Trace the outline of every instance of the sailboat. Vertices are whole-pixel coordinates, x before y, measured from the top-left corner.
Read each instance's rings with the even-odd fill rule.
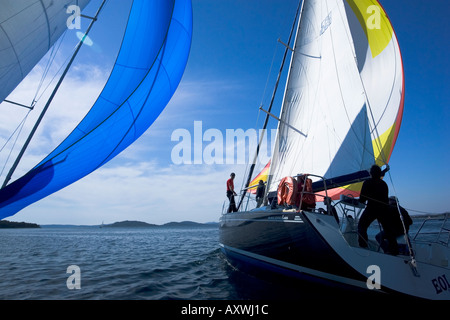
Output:
[[[447,240],[412,238],[407,232],[397,240],[404,250],[396,255],[386,253],[374,239],[369,239],[368,248],[359,247],[357,240],[357,227],[364,205],[358,201],[362,183],[370,178],[369,169],[375,164],[386,169],[398,136],[404,107],[405,84],[401,52],[393,27],[380,3],[375,0],[304,0],[299,3],[279,75],[290,52],[291,56],[280,116],[272,115],[273,96],[267,110],[261,107],[266,114],[265,127],[270,116],[278,121],[277,137],[269,169],[265,168],[266,173],[251,181],[256,161],[251,166],[238,207],[238,212],[221,214],[220,223],[220,247],[227,258],[239,268],[251,265],[290,277],[342,285],[347,288],[403,295],[429,299],[450,299],[450,252]],[[265,205],[250,210],[244,199],[261,177],[266,177]],[[444,220],[440,234],[449,232]],[[333,200],[322,204],[325,198]]]
[[[79,180],[102,166],[115,157],[143,134],[162,112],[177,88],[185,69],[190,49],[192,34],[192,0],[133,0],[130,12],[123,12],[128,18],[119,53],[105,86],[85,117],[55,149],[26,173],[12,182],[12,176],[25,151],[65,77],[90,31],[95,25],[106,22],[110,17],[101,14],[110,1],[101,1],[95,16],[78,15],[90,21],[89,25],[36,122],[0,190],[0,219],[13,215],[35,202]],[[44,1],[22,1],[4,0],[0,13],[0,102],[16,105],[22,104],[5,99],[48,51],[68,27],[68,22],[75,11],[79,13],[89,4],[90,0]],[[34,101],[31,106],[24,106],[34,109]]]

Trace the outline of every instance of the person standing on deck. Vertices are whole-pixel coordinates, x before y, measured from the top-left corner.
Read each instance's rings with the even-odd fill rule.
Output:
[[[381,178],[388,169],[388,167],[382,172],[380,167],[376,165],[373,165],[370,170],[371,178],[363,183],[359,201],[363,203],[367,203],[366,208],[360,218],[358,225],[358,242],[360,247],[367,248],[368,246],[368,239],[367,230],[370,225],[376,218],[382,226],[385,231],[386,229],[389,245],[389,253],[394,254],[398,254],[398,248],[396,239],[391,236],[390,227],[387,217],[389,209],[389,193],[387,184]]]
[[[259,180],[259,183],[256,191],[256,195],[257,207],[258,208],[262,205],[264,197],[265,191],[265,187],[264,182],[263,180]]]
[[[230,201],[229,207],[227,212],[229,213],[232,212],[237,212],[236,203],[235,205],[235,200],[234,196],[236,196],[237,195],[235,191],[234,190],[234,183],[233,181],[235,177],[235,173],[231,173],[230,175],[230,179],[228,179],[226,184],[227,186],[227,193],[226,191],[227,196]]]

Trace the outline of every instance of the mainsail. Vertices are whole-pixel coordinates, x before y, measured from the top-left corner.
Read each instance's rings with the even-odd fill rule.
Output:
[[[146,131],[163,110],[175,91],[183,75],[189,54],[192,35],[192,8],[190,0],[134,0],[119,54],[107,83],[97,100],[87,115],[66,139],[42,161],[24,176],[0,190],[0,219],[14,214],[25,207],[61,189],[94,171],[116,156]]]
[[[303,173],[310,173],[328,178],[346,175],[368,169],[375,163],[381,166],[388,163],[398,134],[403,111],[404,95],[404,74],[399,46],[391,24],[380,4],[375,0],[304,0],[287,82],[284,97],[277,138],[271,166],[270,191],[276,190],[279,181],[286,176],[293,176]],[[331,192],[335,197],[344,192],[357,195],[359,186],[353,186]]]
[[[67,23],[69,16],[67,12],[69,6],[76,5],[82,10],[91,0],[61,0],[57,1],[49,0],[34,1],[30,0],[2,0],[0,12],[0,100],[1,103],[16,87],[49,50],[67,28]]]

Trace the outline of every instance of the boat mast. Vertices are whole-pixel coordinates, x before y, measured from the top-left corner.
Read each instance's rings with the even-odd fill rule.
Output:
[[[292,50],[289,46],[295,29],[297,18],[301,9],[302,5],[304,1],[299,1],[294,20],[290,33],[287,45],[279,41],[286,47],[276,82],[271,99],[268,110],[264,111],[266,115],[261,136],[257,146],[255,156],[250,168],[247,180],[244,189],[244,193],[241,195],[239,203],[236,210],[239,210],[245,196],[245,193],[251,181],[252,176],[256,165],[257,159],[259,155],[260,149],[266,128],[267,128],[268,122],[278,87],[284,67],[288,52]]]
[[[106,0],[103,0],[100,6],[92,20],[89,25],[83,37],[77,45],[75,51],[63,72],[60,78],[53,91],[31,131],[20,152],[11,168],[6,177],[1,189],[7,186],[11,178],[23,156],[31,141],[43,118],[53,100],[63,81],[66,75],[74,61],[82,46],[88,34],[97,20],[98,16],[105,4]],[[86,16],[82,15],[84,17],[91,18]]]

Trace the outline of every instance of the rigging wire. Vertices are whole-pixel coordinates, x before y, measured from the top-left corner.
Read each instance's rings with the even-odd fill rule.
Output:
[[[42,97],[45,92],[46,92],[50,85],[53,81],[58,73],[59,73],[62,67],[63,66],[61,66],[44,89],[40,95],[39,92],[43,86],[44,82],[47,77],[51,67],[54,63],[56,56],[60,50],[62,44],[67,33],[67,29],[58,41],[58,45],[56,46],[57,45],[52,46],[52,49],[49,58],[45,67],[40,81],[37,87],[35,95],[33,98],[32,106],[34,106]],[[63,65],[67,62],[70,57],[70,55],[66,60]]]
[[[287,56],[289,50],[293,50],[289,47],[292,39],[293,35],[294,37],[294,45],[295,44],[299,31],[303,13],[304,1],[299,1],[296,11],[293,23],[291,29],[282,61],[278,74],[277,79],[272,95],[270,104],[268,109],[263,128],[266,129],[269,118],[269,114],[272,108],[276,93],[277,93],[278,89],[279,82],[284,68]],[[271,175],[273,168],[271,164],[269,171],[264,198],[266,198],[271,184]],[[275,144],[276,147],[279,138],[277,133]],[[284,111],[284,104],[281,107],[281,115]],[[251,174],[250,173],[247,185],[250,183]],[[294,32],[297,25],[297,31],[296,31],[294,36]],[[242,203],[243,198],[242,196],[240,202]],[[274,155],[272,153],[272,162]],[[258,157],[258,149],[256,155]],[[240,207],[240,203],[238,207]]]
[[[11,140],[18,130],[18,132],[16,138],[13,144],[7,157],[0,173],[0,176],[2,176],[5,169],[14,149],[20,135],[27,119],[32,110],[30,108],[29,110],[25,116],[10,136],[5,143],[0,149],[0,153],[2,152]]]
[[[362,76],[360,72],[358,73],[363,90],[367,108],[365,109],[369,111],[373,123],[373,127],[371,131],[374,132],[375,137],[374,141],[380,153],[378,157],[381,157],[382,162],[387,165],[388,162],[384,153],[380,135],[378,131],[378,128],[368,96]],[[401,212],[396,190],[392,179],[392,175],[388,171],[391,184],[393,188],[394,194],[397,200],[396,201],[397,210],[402,224],[404,236],[407,244],[412,265],[415,267],[415,260],[414,253],[412,249],[411,244]],[[353,53],[354,59],[357,68],[358,65],[357,57],[354,51]],[[352,43],[350,35],[347,32],[347,38],[350,44]],[[342,19],[342,14],[340,11],[340,15]],[[368,126],[371,126],[370,121]],[[334,51],[334,45],[333,47],[333,53]]]
[[[375,124],[375,128],[369,131],[375,131],[375,142],[381,154],[382,152],[380,137],[377,130],[374,117],[370,108],[370,105],[366,90],[361,74],[358,69],[358,62],[356,54],[354,50],[354,43],[352,38],[350,34],[348,33],[347,28],[345,28],[347,40],[349,47],[352,52],[356,70],[363,90],[364,99],[369,110],[371,114],[372,120]],[[342,94],[341,86],[340,82],[339,73],[337,69],[337,65],[334,42],[332,29],[329,29],[330,35],[332,39],[331,44],[332,44],[334,63],[336,70],[337,79],[340,90],[341,98],[344,108],[345,113],[349,122],[351,129],[358,141],[360,145],[367,153],[372,154],[373,152],[373,147],[371,142],[370,146],[366,146],[365,137],[360,137],[353,127],[348,112],[344,98]],[[337,7],[337,10],[342,21],[345,21],[344,16],[346,16],[346,13],[341,12],[340,7]],[[387,162],[383,155],[383,163],[387,165]],[[368,120],[369,128],[371,123]],[[328,12],[328,5],[327,10]]]
[[[418,276],[417,266],[416,263],[415,254],[413,250],[410,238],[407,230],[405,224],[403,217],[398,199],[397,194],[394,183],[393,182],[392,176],[389,171],[389,176],[391,184],[393,188],[394,193],[396,200],[395,199],[397,209],[401,223],[403,228],[404,238],[408,248],[408,252],[411,259],[409,263],[412,268],[413,268],[414,274]]]
[[[103,0],[101,4],[96,13],[95,19],[92,20],[87,29],[82,40],[76,45],[74,52],[70,60],[66,66],[55,87],[46,104],[40,114],[39,117],[31,131],[12,167],[9,171],[5,180],[2,186],[2,188],[6,187],[13,174],[22,158],[32,139],[43,118],[54,98],[67,74],[75,59],[83,44],[85,38],[88,34],[92,28],[94,23],[97,19],[98,16],[104,7],[107,0]]]
[[[42,97],[48,89],[51,84],[64,66],[70,58],[73,53],[75,49],[71,49],[71,53],[65,61],[59,68],[42,92],[40,93],[45,81],[47,78],[52,65],[53,65],[57,55],[60,50],[62,44],[67,33],[66,30],[58,41],[58,45],[53,45],[49,57],[44,69],[40,80],[36,88],[35,93],[30,106],[29,110],[25,116],[0,149],[0,153],[3,151],[14,136],[17,132],[17,135],[6,159],[2,167],[0,174],[1,177],[5,169],[13,152],[27,120],[30,114],[33,110],[37,103]]]
[[[273,69],[274,64],[278,51],[279,46],[279,42],[277,41],[275,45],[274,52],[272,59],[271,66],[270,64],[269,72],[267,77],[266,82],[262,96],[260,104],[261,106],[263,105],[263,101],[267,98],[270,98],[267,96],[266,95],[269,82]]]
[[[17,135],[15,140],[7,157],[0,173],[0,177],[2,175],[5,169],[20,136],[22,131],[25,126],[26,121],[31,112],[34,108],[39,100],[40,100],[56,77],[60,72],[62,68],[67,62],[70,58],[73,53],[74,49],[70,50],[72,52],[65,61],[59,68],[52,78],[43,90],[40,92],[45,82],[48,77],[50,70],[55,61],[56,57],[67,34],[67,30],[66,29],[56,44],[52,46],[49,56],[34,94],[29,110],[25,116],[0,149],[0,153],[2,152],[17,132]]]
[[[351,51],[352,49],[353,56],[360,80],[360,84],[362,85],[364,96],[366,104],[366,108],[370,113],[372,119],[373,125],[373,129],[369,121],[370,133],[374,132],[375,137],[374,141],[380,153],[379,158],[381,155],[383,164],[387,164],[388,162],[383,152],[383,148],[375,119],[371,106],[367,93],[364,82],[358,68],[358,59],[355,50],[355,45],[353,39],[351,35],[345,27],[347,40],[350,45]],[[338,7],[339,15],[342,21],[344,21],[344,14],[346,17],[346,13],[341,12],[340,7]],[[371,153],[372,151],[366,148],[365,143],[362,143],[363,148]],[[334,45],[333,47],[333,53],[334,51]]]
[[[76,45],[67,55],[67,57],[64,62],[60,65],[58,69],[55,73],[52,78],[47,85],[43,90],[39,96],[37,98],[38,93],[37,91],[35,98],[33,100],[34,103],[38,102],[49,88],[56,78],[61,72],[65,66],[66,66],[76,50]]]
[[[266,80],[266,82],[261,99],[260,106],[263,106],[263,101],[268,98],[270,97],[266,96],[269,82],[271,77],[275,61],[278,52],[279,44],[278,40],[275,44],[274,51],[271,64],[269,70]],[[249,160],[249,164],[246,167],[246,169],[244,173],[243,180],[241,187],[241,191],[246,192],[248,191],[246,190],[242,190],[245,189],[245,184],[246,180],[245,177],[249,174],[250,168],[249,168],[251,164]],[[257,117],[255,124],[255,130],[257,130],[259,126],[258,127],[259,120],[261,113],[261,108],[258,108],[258,112]],[[266,129],[261,131],[261,135],[267,134],[267,130]]]
[[[378,129],[378,127],[369,99],[365,85],[360,72],[358,73],[363,90],[366,103],[366,110],[368,110],[373,124],[373,128],[369,121],[369,125],[371,127],[371,132],[373,132],[375,137],[374,141],[377,148],[378,148],[379,154],[377,158],[380,159],[381,156],[381,162],[389,167],[388,164],[388,160],[383,150],[384,149]],[[397,193],[390,171],[388,171],[389,178],[391,183],[394,195],[396,199],[396,205],[399,217],[402,224],[404,236],[406,241],[410,257],[411,257],[411,265],[414,269],[416,268],[415,261],[415,257],[409,237],[402,214],[401,213],[400,205],[398,200]],[[354,57],[356,66],[357,68],[358,64],[357,57],[355,52],[353,52]],[[351,37],[347,32],[347,37],[349,42],[352,42]],[[417,272],[417,270],[414,271]]]

